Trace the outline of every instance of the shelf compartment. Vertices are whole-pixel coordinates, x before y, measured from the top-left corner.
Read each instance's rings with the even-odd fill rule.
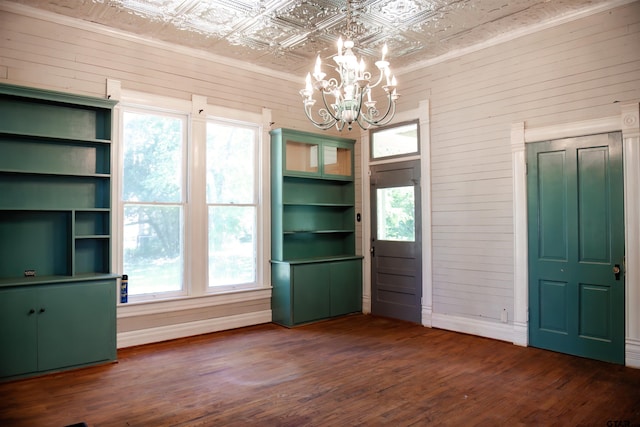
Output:
[[[292,233],[283,235],[283,259],[291,260],[340,256],[347,255],[353,255],[353,250],[355,243],[355,232],[345,232],[343,233]]]
[[[89,238],[75,239],[74,275],[78,275],[94,273],[108,273],[110,265],[109,239],[98,237],[96,238]]]
[[[106,208],[110,207],[110,179],[106,177],[63,176],[53,175],[42,176],[38,175],[26,175],[0,174],[0,193],[2,197],[0,201],[0,209],[8,208],[13,209],[34,209],[49,210],[75,208],[77,209]]]
[[[331,230],[327,229],[328,230],[294,230],[284,231],[283,233],[284,235],[291,234],[299,234],[303,233],[318,234],[332,234],[349,233],[353,233],[354,231],[355,230],[339,229],[335,229]]]
[[[75,211],[75,234],[76,238],[89,237],[95,237],[100,236],[105,237],[109,237],[110,233],[109,211]]]
[[[102,139],[107,140],[111,139],[111,110],[98,107],[74,105],[69,103],[41,99],[34,101],[4,93],[0,95],[0,132],[45,135],[55,138],[90,139]]]
[[[283,222],[284,228],[283,232],[294,231],[309,231],[338,230],[348,230],[353,231],[355,218],[354,217],[354,208],[341,206],[320,206],[298,205],[286,205],[283,209]]]
[[[97,144],[84,142],[70,143],[64,140],[48,140],[10,135],[1,135],[0,140],[0,170],[11,172],[70,175],[110,175],[110,147],[106,144]]]
[[[29,211],[14,210],[10,211],[0,211],[0,267],[0,278],[23,278],[25,270],[35,270],[37,276],[66,276],[71,275],[71,243],[69,237],[71,226],[71,214],[67,211]]]
[[[353,182],[349,181],[337,181],[317,179],[301,178],[285,177],[282,184],[283,204],[302,204],[355,205],[355,200]]]

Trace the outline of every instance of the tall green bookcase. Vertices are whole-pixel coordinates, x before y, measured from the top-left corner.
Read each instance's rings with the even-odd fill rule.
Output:
[[[0,92],[0,379],[14,378],[116,360],[116,315],[117,275],[111,273],[111,129],[114,101],[70,94],[2,84]]]
[[[287,129],[271,130],[271,181],[272,247],[271,261],[272,273],[272,313],[274,322],[289,327],[355,312],[362,312],[362,257],[355,254],[355,215],[354,166],[354,140],[327,136]]]

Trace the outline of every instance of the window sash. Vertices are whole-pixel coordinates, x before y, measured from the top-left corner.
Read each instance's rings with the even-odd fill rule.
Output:
[[[259,151],[260,127],[256,125],[210,118],[207,122],[207,173],[206,177],[207,195],[207,287],[209,291],[219,291],[250,288],[256,287],[259,279],[259,264],[260,220],[258,200],[259,180]],[[237,199],[224,189],[214,189],[213,185],[218,181],[223,181],[222,185],[234,191],[238,185],[241,180],[245,195]],[[216,180],[215,171],[220,172],[215,161],[220,161],[220,157],[224,157],[225,162],[230,168],[230,174],[226,175],[224,169],[221,173],[225,176]],[[218,227],[211,215],[226,215],[227,223]],[[250,219],[234,217],[228,214],[232,212],[249,213]],[[231,150],[234,143],[240,144],[240,152],[225,152],[224,149]],[[236,133],[241,133],[246,138],[239,142],[233,138]],[[224,145],[222,152],[214,144]],[[247,170],[253,171],[250,175],[245,174]],[[236,235],[239,231],[243,235]],[[219,193],[225,196],[218,197]],[[217,197],[212,197],[213,192]],[[213,155],[212,151],[219,156]]]
[[[185,231],[187,205],[187,178],[189,170],[187,165],[188,135],[189,120],[186,113],[162,111],[151,108],[124,106],[121,110],[122,127],[120,132],[122,152],[120,158],[122,174],[122,181],[120,193],[121,243],[122,249],[120,262],[123,274],[129,275],[129,302],[176,297],[187,294],[185,267],[185,246],[189,245]],[[142,122],[146,116],[145,128],[163,126],[163,119],[167,117],[169,125],[179,123],[178,134],[173,136],[172,146],[169,152],[144,153],[144,147],[129,152],[127,129],[128,115],[135,116]],[[155,212],[156,218],[147,217],[147,224],[138,224],[141,228],[137,234],[128,222],[127,213],[136,209],[148,213]],[[150,135],[152,141],[145,141],[144,128],[142,133],[134,136],[143,139],[134,142],[138,144],[163,144],[164,129],[160,130],[154,135]],[[164,171],[168,176],[165,182],[153,182],[153,174],[159,171]],[[127,168],[148,167],[149,169],[138,172],[141,176],[129,176]],[[170,219],[171,215],[162,215],[162,211],[168,212],[171,208],[175,209],[176,218]],[[178,236],[164,236],[164,232],[170,229]],[[138,185],[137,191],[124,191]],[[165,162],[157,161],[158,157],[164,158]],[[145,232],[144,227],[155,230]],[[177,239],[170,242],[167,237]],[[169,221],[162,224],[157,223],[161,221]],[[179,158],[174,163],[177,154]]]

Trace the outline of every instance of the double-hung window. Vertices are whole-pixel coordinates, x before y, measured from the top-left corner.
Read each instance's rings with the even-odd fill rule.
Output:
[[[135,302],[207,295],[262,287],[265,242],[262,234],[263,224],[260,189],[263,157],[260,148],[262,130],[261,123],[238,121],[237,112],[220,108],[197,108],[177,102],[178,109],[154,106],[152,97],[148,103],[120,105],[120,132],[119,157],[121,176],[117,221],[119,229],[118,270],[129,277],[129,302]],[[233,117],[216,116],[220,111]]]

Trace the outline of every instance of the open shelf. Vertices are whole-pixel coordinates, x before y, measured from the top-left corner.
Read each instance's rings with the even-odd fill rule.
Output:
[[[111,109],[115,102],[106,100],[100,100],[102,106],[70,103],[52,100],[35,99],[15,94],[10,94],[5,91],[0,96],[0,114],[3,118],[0,122],[0,132],[27,135],[37,135],[52,138],[59,138],[79,140],[111,140]]]
[[[19,173],[55,174],[71,176],[75,175],[88,176],[101,175],[108,176],[110,172],[110,145],[102,143],[94,143],[83,141],[74,141],[55,139],[49,140],[42,138],[33,138],[4,134],[0,136],[0,150],[3,154],[0,158],[0,171]]]
[[[34,270],[38,276],[66,276],[71,275],[71,242],[69,237],[71,228],[71,217],[70,212],[64,211],[0,211],[0,235],[4,237],[0,241],[0,278],[14,278],[23,277],[25,270]]]
[[[77,209],[110,208],[110,179],[106,177],[48,175],[44,176],[29,174],[0,174],[0,209]]]
[[[90,237],[104,237],[106,238],[110,237],[110,211],[75,211],[75,238]]]

